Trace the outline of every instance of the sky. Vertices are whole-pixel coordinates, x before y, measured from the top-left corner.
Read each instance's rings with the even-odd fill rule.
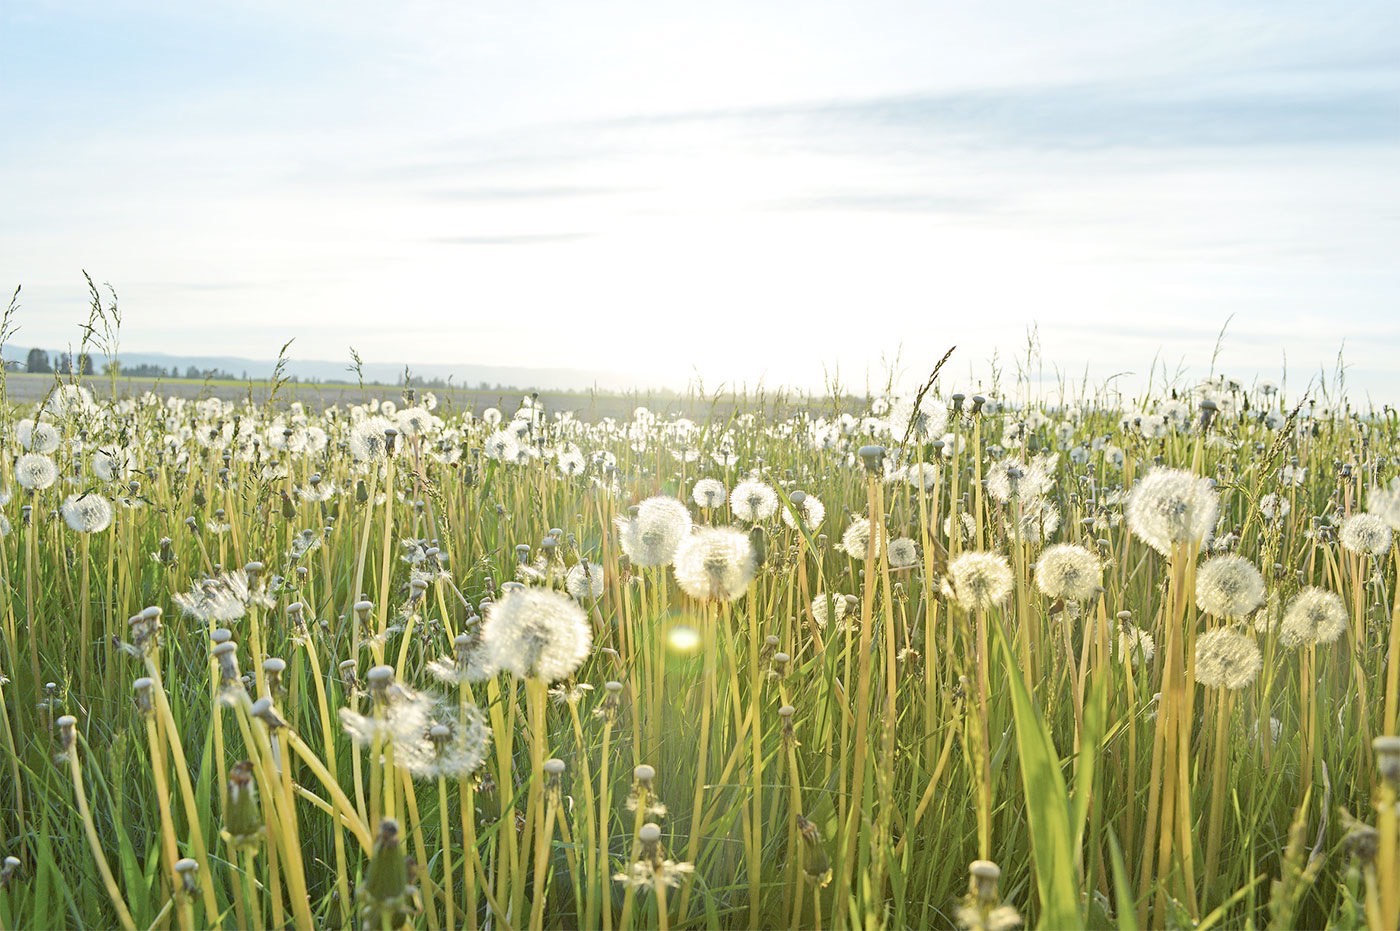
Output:
[[[369,361],[582,368],[634,373],[639,384],[823,387],[878,382],[888,367],[917,380],[953,345],[949,380],[972,387],[1023,368],[1045,383],[1190,379],[1214,370],[1302,387],[1343,360],[1349,391],[1382,404],[1400,395],[1400,6],[1386,2],[896,2],[397,2],[79,2],[6,0],[0,21],[0,291],[23,285],[15,345],[74,345],[88,304],[83,269],[119,293],[126,350],[272,358],[289,338],[302,359],[348,359],[350,345]]]

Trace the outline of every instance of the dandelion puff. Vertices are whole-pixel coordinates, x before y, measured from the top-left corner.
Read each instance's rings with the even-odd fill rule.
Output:
[[[1123,626],[1118,637],[1117,658],[1119,662],[1127,662],[1135,668],[1140,664],[1149,666],[1154,659],[1156,647],[1154,638],[1146,631],[1129,624]]]
[[[578,600],[595,599],[600,598],[604,590],[604,568],[600,564],[583,560],[570,568],[565,578],[565,588],[570,595]]]
[[[756,480],[747,480],[736,485],[730,495],[730,503],[732,511],[736,518],[751,522],[760,522],[773,516],[778,508],[778,497],[773,488],[767,484]]]
[[[1378,517],[1389,527],[1393,530],[1400,530],[1400,479],[1394,479],[1388,487],[1376,487],[1371,489],[1367,499],[1367,508],[1368,512]]]
[[[1102,583],[1102,564],[1096,555],[1084,547],[1072,544],[1058,544],[1045,548],[1036,564],[1034,577],[1036,586],[1046,597],[1076,601],[1088,601]]]
[[[1151,471],[1138,482],[1129,496],[1126,508],[1128,524],[1134,535],[1162,555],[1170,555],[1173,544],[1190,542],[1201,543],[1209,536],[1215,524],[1219,506],[1218,495],[1210,482],[1184,470],[1158,468]]]
[[[983,610],[1001,603],[1009,596],[1013,585],[1013,573],[1005,557],[995,553],[974,551],[962,554],[949,564],[943,583],[943,592],[965,610]]]
[[[794,493],[790,499],[799,515],[803,526],[810,531],[816,531],[824,521],[826,509],[822,501],[813,495],[804,493]],[[792,509],[781,508],[781,518],[785,525],[793,529],[797,529],[797,521],[793,514]],[[797,497],[801,494],[800,501]]]
[[[481,631],[482,642],[488,650],[493,665],[521,677],[552,682],[572,676],[588,655],[592,646],[591,629],[584,611],[574,600],[556,591],[538,588],[510,590],[487,608]]]
[[[1262,667],[1262,655],[1253,638],[1245,634],[1229,629],[1218,629],[1201,635],[1197,641],[1195,657],[1195,681],[1207,686],[1236,690],[1246,688],[1254,682]]]
[[[691,516],[684,504],[676,499],[658,495],[642,501],[634,518],[617,520],[620,533],[620,544],[633,565],[641,567],[665,565],[672,560],[678,547],[691,529]]]
[[[1223,618],[1243,617],[1252,613],[1263,604],[1265,596],[1264,580],[1256,567],[1248,559],[1233,555],[1221,555],[1207,560],[1197,569],[1196,588],[1196,600],[1200,611]]]
[[[935,487],[938,477],[938,468],[929,462],[912,463],[908,468],[904,480],[911,486],[920,491],[929,492]]]
[[[1351,552],[1376,556],[1384,555],[1390,549],[1392,534],[1391,528],[1382,517],[1369,513],[1358,513],[1347,518],[1342,524],[1338,538],[1342,547]]]
[[[23,488],[33,491],[46,489],[54,484],[59,476],[56,464],[47,456],[36,453],[28,453],[19,457],[15,465],[15,480]]]
[[[1306,587],[1298,592],[1285,611],[1279,626],[1279,639],[1284,646],[1293,647],[1309,644],[1335,642],[1346,630],[1348,617],[1344,602],[1338,594],[1318,587]]]
[[[737,599],[745,593],[757,570],[757,559],[748,535],[732,528],[701,528],[682,541],[675,555],[673,570],[677,583],[687,595],[702,601],[727,601]]]
[[[818,594],[811,603],[810,608],[813,619],[819,628],[824,628],[830,623],[834,622],[839,624],[847,615],[849,606],[844,595],[837,593],[830,594]]]
[[[386,417],[377,416],[365,418],[353,426],[348,437],[348,444],[351,455],[358,462],[378,462],[390,456],[389,442],[385,431],[398,430],[397,425]]]
[[[868,518],[855,518],[843,533],[839,546],[842,551],[852,558],[856,559],[865,560],[872,545],[872,533],[871,524]],[[873,555],[877,557],[881,551],[883,534],[875,536],[873,542]]]
[[[42,454],[50,454],[58,450],[63,441],[59,432],[51,423],[24,419],[17,424],[15,434],[21,446],[30,452]]]
[[[939,399],[927,394],[920,400],[913,396],[901,397],[889,408],[888,419],[894,437],[901,440],[907,435],[911,442],[920,442],[940,436],[944,430],[948,419],[947,406]]]
[[[716,479],[710,478],[704,478],[697,481],[692,489],[692,499],[698,507],[708,510],[712,510],[722,505],[726,500],[728,493],[723,483]]]
[[[1259,501],[1260,512],[1265,520],[1271,522],[1285,519],[1291,511],[1291,504],[1287,498],[1275,493],[1270,493],[1261,497]],[[1400,517],[1399,510],[1396,517]]]
[[[912,538],[896,538],[891,541],[888,548],[888,559],[891,569],[901,569],[910,568],[917,565],[919,561],[919,555],[917,547]]]
[[[103,531],[110,526],[113,514],[112,505],[107,499],[96,493],[89,492],[78,495],[70,495],[61,506],[62,516],[70,528],[76,532],[92,534]]]

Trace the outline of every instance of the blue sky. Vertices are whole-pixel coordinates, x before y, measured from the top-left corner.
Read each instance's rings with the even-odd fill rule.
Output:
[[[24,285],[19,345],[72,343],[86,308],[82,268],[120,292],[128,349],[269,357],[290,337],[302,358],[347,358],[350,344],[371,360],[627,370],[643,382],[703,380],[819,386],[831,370],[857,386],[897,352],[914,378],[956,342],[954,374],[966,384],[988,376],[994,352],[1009,373],[1036,326],[1046,373],[1070,376],[1207,370],[1221,327],[1230,320],[1217,368],[1302,385],[1344,347],[1350,384],[1381,402],[1400,395],[1400,10],[1390,3],[701,3],[523,3],[13,2],[0,10],[0,286]]]

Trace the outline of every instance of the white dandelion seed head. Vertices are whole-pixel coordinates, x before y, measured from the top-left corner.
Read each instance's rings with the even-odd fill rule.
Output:
[[[727,490],[721,481],[711,478],[702,478],[695,483],[692,490],[692,499],[696,505],[707,510],[711,510],[720,506],[725,502],[728,494]]]
[[[965,610],[984,610],[1004,602],[1011,592],[1014,580],[1013,573],[1004,555],[988,552],[974,551],[964,553],[949,563],[943,583],[943,592]]]
[[[98,494],[90,492],[67,497],[61,507],[62,516],[70,528],[76,532],[89,534],[103,531],[110,526],[113,515],[112,505],[107,499]]]
[[[848,615],[849,605],[844,594],[837,593],[818,594],[811,603],[810,608],[813,619],[819,628],[824,628],[830,623],[839,623]]]
[[[16,425],[15,434],[22,448],[30,452],[42,454],[50,454],[58,450],[62,442],[62,438],[56,427],[51,423],[29,419],[23,419]]]
[[[1146,631],[1131,625],[1125,625],[1119,632],[1118,641],[1117,658],[1120,663],[1126,661],[1135,669],[1140,665],[1150,665],[1155,657],[1155,639]]]
[[[1382,517],[1371,513],[1358,513],[1349,517],[1342,523],[1338,538],[1342,547],[1350,552],[1378,556],[1384,555],[1390,548],[1392,536],[1391,528]]]
[[[882,548],[884,533],[875,535],[872,542],[872,527],[868,518],[855,518],[843,533],[838,548],[854,559],[865,560],[873,545],[873,556],[878,557]]]
[[[908,468],[904,480],[911,486],[918,490],[927,492],[934,488],[938,478],[939,469],[931,463],[925,462],[911,464]]]
[[[634,566],[645,567],[665,565],[672,560],[679,545],[689,532],[692,524],[690,513],[680,500],[664,496],[656,496],[642,501],[634,518],[619,518],[620,544]]]
[[[1263,604],[1265,597],[1265,583],[1258,569],[1248,559],[1234,555],[1220,555],[1207,560],[1197,569],[1196,586],[1196,602],[1202,612],[1223,618],[1243,617],[1252,613]]]
[[[1058,544],[1045,548],[1036,564],[1034,578],[1036,587],[1047,597],[1072,601],[1088,601],[1100,587],[1102,577],[1102,565],[1098,556],[1084,547],[1072,544]]]
[[[582,560],[569,569],[565,579],[565,587],[569,594],[577,600],[595,599],[600,598],[604,590],[604,569],[600,564]]]
[[[1126,515],[1131,531],[1142,541],[1161,554],[1170,555],[1173,543],[1201,543],[1208,538],[1215,524],[1219,506],[1218,494],[1209,481],[1184,470],[1157,468],[1145,475],[1134,487],[1127,501]]]
[[[511,589],[487,608],[481,630],[481,640],[489,652],[492,665],[520,677],[552,682],[571,676],[588,656],[592,645],[591,627],[583,610],[573,599],[556,591],[540,588]]]
[[[1368,512],[1378,517],[1389,527],[1393,530],[1400,530],[1400,479],[1395,479],[1386,487],[1373,487],[1370,491],[1367,498],[1367,508]]]
[[[826,509],[822,501],[812,494],[806,494],[800,504],[794,502],[795,507],[800,515],[803,526],[810,531],[816,531],[824,521]],[[781,511],[781,518],[785,525],[793,529],[797,529],[797,525],[791,509],[784,507]]]
[[[730,495],[731,510],[736,518],[751,522],[760,522],[773,516],[778,509],[779,499],[774,489],[767,484],[756,480],[747,480],[736,485]]]
[[[1269,493],[1259,499],[1260,512],[1266,521],[1272,521],[1285,519],[1291,511],[1291,503],[1287,498],[1275,493]],[[1397,517],[1400,517],[1400,511],[1397,511]]]
[[[1195,655],[1195,680],[1205,686],[1236,690],[1246,688],[1254,682],[1262,668],[1262,654],[1252,637],[1231,629],[1218,629],[1201,635],[1197,640]]]
[[[887,413],[892,436],[899,440],[908,435],[910,442],[921,442],[939,437],[945,429],[948,417],[947,407],[942,400],[926,394],[915,407],[916,396],[908,396],[897,398]]]
[[[58,469],[53,460],[44,455],[36,453],[28,453],[19,457],[15,465],[15,480],[23,488],[33,491],[43,490],[53,485],[58,479]]]
[[[357,462],[379,462],[389,457],[389,450],[386,431],[398,429],[395,422],[383,416],[369,416],[358,422],[351,428],[348,440],[349,449],[352,456]]]
[[[1044,497],[1054,489],[1054,473],[1058,463],[1058,454],[1040,453],[1026,461],[1013,457],[1000,460],[989,467],[986,478],[987,492],[998,501],[1006,504],[1014,497],[1025,499]]]
[[[903,537],[890,541],[888,549],[888,559],[891,569],[901,569],[916,566],[919,562],[919,552],[914,539]]]
[[[702,601],[729,601],[742,597],[757,570],[757,558],[748,535],[731,527],[718,528],[699,528],[680,543],[675,555],[673,569],[677,583],[687,595]]]
[[[1335,642],[1347,629],[1348,613],[1341,597],[1336,593],[1317,587],[1305,587],[1298,592],[1285,611],[1279,625],[1279,638],[1281,643],[1289,648],[1310,644]]]

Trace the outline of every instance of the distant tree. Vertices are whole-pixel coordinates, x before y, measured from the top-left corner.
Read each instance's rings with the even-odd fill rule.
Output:
[[[30,350],[27,357],[26,366],[27,371],[34,373],[50,373],[54,370],[51,365],[49,355],[45,350],[35,348]]]
[[[73,368],[73,361],[70,353],[64,352],[59,355],[54,369],[60,374],[72,374]]]
[[[203,375],[197,367],[192,364],[188,366],[184,376],[185,379],[199,380],[203,378]]]

